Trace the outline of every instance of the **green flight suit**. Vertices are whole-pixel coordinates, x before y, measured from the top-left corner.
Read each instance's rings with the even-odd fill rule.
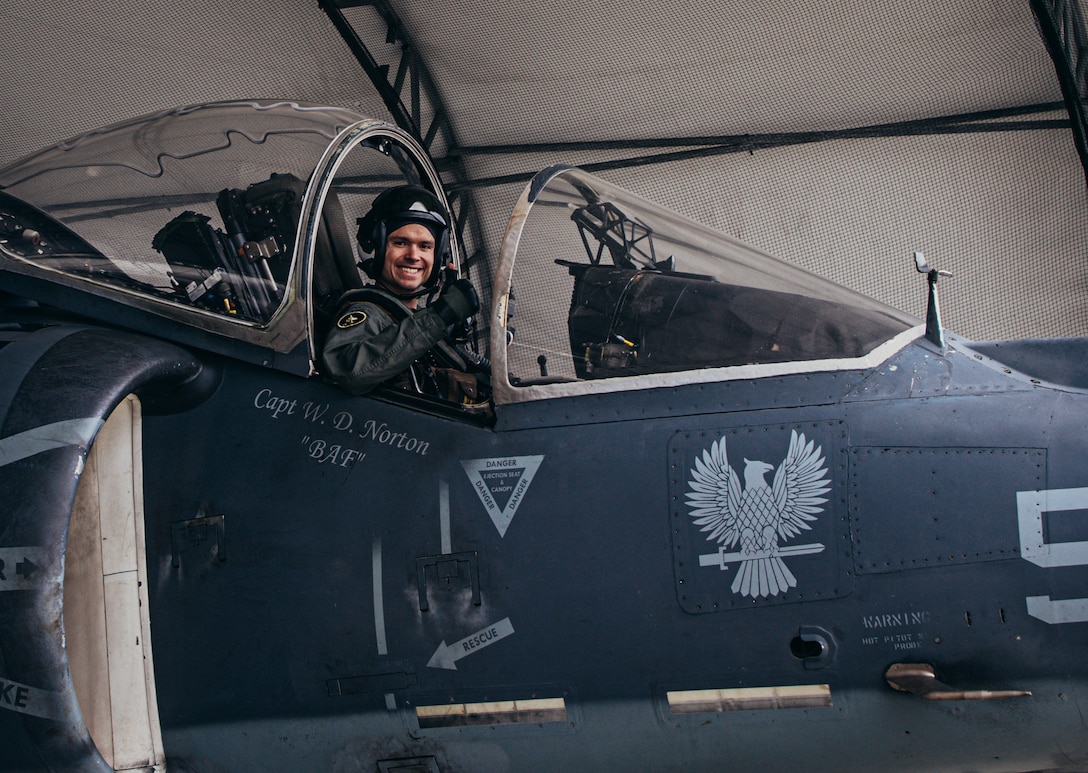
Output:
[[[370,287],[350,293],[329,330],[320,356],[322,371],[336,384],[352,394],[364,394],[383,384],[459,402],[470,402],[476,398],[475,390],[465,388],[465,380],[449,371],[467,371],[464,360],[444,341],[446,324],[437,311],[429,307],[413,311],[392,295],[380,289]]]

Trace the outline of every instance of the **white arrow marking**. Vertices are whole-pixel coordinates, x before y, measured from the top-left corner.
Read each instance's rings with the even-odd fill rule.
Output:
[[[505,618],[449,646],[443,640],[427,665],[429,667],[456,670],[456,661],[515,633],[510,618]]]

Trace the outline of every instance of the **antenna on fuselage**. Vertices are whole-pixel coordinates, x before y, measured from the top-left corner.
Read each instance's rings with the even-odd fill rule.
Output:
[[[922,252],[916,251],[914,255],[915,266],[918,272],[927,274],[928,286],[928,294],[925,338],[940,348],[944,347],[943,333],[940,316],[937,288],[938,279],[942,276],[951,277],[951,272],[931,268]]]

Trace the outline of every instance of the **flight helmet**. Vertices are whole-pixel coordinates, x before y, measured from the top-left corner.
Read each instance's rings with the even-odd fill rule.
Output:
[[[359,227],[357,238],[362,250],[373,255],[358,264],[368,276],[377,281],[380,277],[385,258],[385,248],[388,235],[407,224],[416,223],[426,227],[435,238],[435,258],[431,272],[420,289],[408,297],[414,297],[440,289],[448,259],[449,241],[449,215],[441,201],[435,194],[419,186],[406,185],[388,189],[377,196],[367,214],[356,221]]]

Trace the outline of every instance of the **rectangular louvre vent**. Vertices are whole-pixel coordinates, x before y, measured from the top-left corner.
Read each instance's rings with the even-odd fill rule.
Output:
[[[753,711],[777,709],[832,707],[831,689],[827,684],[721,689],[709,689],[666,692],[671,714],[680,714],[739,711]]]
[[[568,718],[564,698],[537,699],[486,702],[417,706],[416,711],[420,728],[455,727],[527,723],[564,722]]]

